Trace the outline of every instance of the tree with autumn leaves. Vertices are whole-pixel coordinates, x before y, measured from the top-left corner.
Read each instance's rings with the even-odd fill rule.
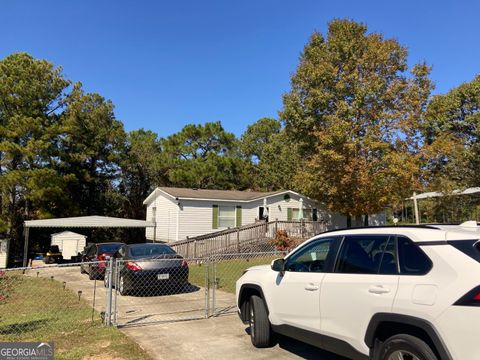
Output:
[[[326,37],[315,31],[303,51],[296,73],[292,76],[292,90],[284,96],[284,107],[281,114],[287,136],[298,144],[299,154],[302,160],[296,172],[294,182],[298,190],[325,203],[333,211],[345,214],[348,218],[377,213],[393,202],[400,200],[416,187],[420,169],[419,126],[432,86],[429,77],[430,68],[425,64],[419,64],[408,70],[407,63],[407,49],[393,39],[385,39],[379,33],[367,33],[366,25],[348,20],[334,20],[329,25]]]
[[[0,60],[0,235],[20,239],[22,221],[27,219],[97,214],[144,218],[143,199],[157,186],[169,186],[268,191],[288,188],[299,191],[326,204],[332,211],[342,213],[349,218],[376,213],[410,195],[412,190],[438,190],[446,192],[456,188],[479,185],[480,131],[480,76],[443,95],[430,96],[433,86],[429,78],[430,68],[425,62],[408,68],[408,50],[397,41],[368,30],[366,25],[349,20],[335,20],[330,23],[326,34],[313,33],[301,54],[297,70],[292,76],[291,89],[284,97],[279,119],[264,118],[252,123],[240,137],[228,132],[219,121],[187,125],[177,133],[162,137],[149,130],[140,129],[127,133],[115,115],[113,103],[98,94],[85,92],[80,84],[65,78],[61,68],[25,53],[17,53]]]

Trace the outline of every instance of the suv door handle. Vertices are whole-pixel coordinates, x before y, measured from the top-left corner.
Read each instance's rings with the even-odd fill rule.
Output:
[[[308,284],[305,288],[305,290],[310,291],[315,291],[319,290],[319,286],[317,286],[312,283]]]
[[[390,289],[381,285],[373,285],[367,290],[371,293],[376,294],[385,294],[390,292]]]

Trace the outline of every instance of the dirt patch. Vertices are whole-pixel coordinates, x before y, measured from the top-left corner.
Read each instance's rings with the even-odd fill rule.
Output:
[[[97,346],[100,348],[106,348],[110,346],[111,344],[111,342],[107,340],[105,340],[97,342]]]
[[[82,360],[126,360],[125,358],[114,355],[113,354],[105,353],[106,354],[87,356],[83,357]]]

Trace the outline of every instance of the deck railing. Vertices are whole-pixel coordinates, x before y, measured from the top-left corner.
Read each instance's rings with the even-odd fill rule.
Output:
[[[219,231],[182,240],[173,242],[169,244],[176,252],[186,257],[199,257],[228,252],[239,252],[256,244],[267,243],[274,238],[279,230],[285,230],[290,237],[306,239],[327,230],[325,223],[316,221],[277,221],[266,222],[262,221],[251,224]]]

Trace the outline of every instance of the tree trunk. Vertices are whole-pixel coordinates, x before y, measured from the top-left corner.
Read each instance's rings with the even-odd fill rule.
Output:
[[[370,215],[366,214],[364,216],[364,226],[367,227],[369,226],[369,216]]]
[[[347,228],[351,228],[352,226],[352,216],[349,214],[346,215]]]

